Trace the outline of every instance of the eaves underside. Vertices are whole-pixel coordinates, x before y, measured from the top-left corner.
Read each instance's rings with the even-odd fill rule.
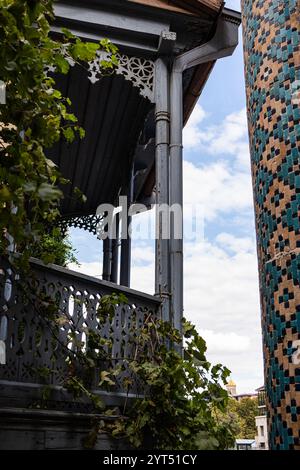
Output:
[[[175,12],[180,13],[195,15],[201,14],[204,11],[214,13],[218,12],[222,6],[224,2],[221,0],[127,0],[132,3],[136,3]]]

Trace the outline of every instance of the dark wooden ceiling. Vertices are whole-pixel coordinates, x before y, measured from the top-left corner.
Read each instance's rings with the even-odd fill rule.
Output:
[[[64,196],[61,209],[64,215],[93,214],[100,203],[115,203],[120,189],[125,186],[128,181],[133,154],[138,137],[143,127],[145,118],[151,106],[150,102],[139,94],[137,88],[132,87],[131,83],[120,76],[105,77],[95,84],[91,84],[87,77],[87,71],[78,66],[72,68],[68,76],[56,76],[57,88],[72,100],[72,110],[78,118],[80,124],[86,131],[85,139],[77,139],[70,144],[63,140],[49,151],[49,156],[58,166],[63,176],[73,182],[63,188]],[[75,187],[79,188],[87,198],[87,202],[83,204],[76,200],[72,194]]]

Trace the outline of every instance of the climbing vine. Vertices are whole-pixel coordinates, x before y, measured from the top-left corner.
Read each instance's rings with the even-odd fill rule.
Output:
[[[102,296],[96,313],[98,324],[97,328],[83,328],[86,340],[78,339],[77,326],[72,317],[60,311],[53,300],[45,297],[41,306],[43,310],[47,307],[47,319],[55,336],[55,329],[62,325],[67,326],[69,333],[69,348],[64,344],[66,360],[69,366],[69,372],[60,384],[77,399],[84,397],[91,403],[94,410],[101,414],[101,419],[95,419],[91,430],[84,443],[87,448],[93,448],[100,433],[106,433],[117,439],[123,439],[135,448],[149,448],[170,450],[225,449],[234,445],[236,428],[220,418],[225,411],[228,403],[228,395],[223,386],[226,382],[230,371],[220,364],[212,366],[206,359],[206,343],[190,322],[183,320],[183,336],[167,322],[154,318],[151,313],[145,315],[141,326],[135,320],[135,312],[131,317],[131,326],[126,345],[127,353],[122,357],[113,357],[114,336],[104,338],[100,331],[106,322],[113,325],[116,309],[127,303],[125,295],[114,294]],[[121,407],[107,407],[97,391],[104,390],[113,392],[120,390],[125,391],[127,397]],[[47,381],[49,369],[37,371]],[[51,398],[51,387],[47,388],[46,399]]]
[[[183,338],[168,322],[160,321],[155,321],[149,316],[145,321],[140,331],[133,335],[133,356],[125,361],[126,367],[136,379],[142,384],[143,396],[124,406],[122,418],[105,426],[113,436],[124,437],[135,447],[146,447],[169,450],[204,449],[223,449],[234,445],[234,430],[218,422],[217,413],[226,409],[228,396],[221,384],[225,384],[230,371],[219,364],[212,366],[207,360],[205,356],[206,347],[205,342],[190,322],[183,320]],[[114,382],[115,368],[105,374],[105,379]],[[129,391],[133,384],[131,380],[126,377],[124,386]],[[166,347],[171,343],[173,347]]]
[[[101,62],[103,73],[111,73],[117,64],[116,47],[107,40],[103,40],[97,43],[84,42],[63,28],[62,35],[57,41],[50,34],[51,23],[54,19],[52,0],[1,0],[0,9],[0,79],[5,88],[5,103],[0,104],[0,255],[5,257],[9,253],[10,261],[25,266],[33,249],[39,242],[47,225],[54,225],[60,216],[59,207],[62,196],[61,186],[69,183],[60,174],[58,169],[46,155],[45,151],[61,138],[71,142],[77,136],[82,139],[85,133],[75,115],[70,111],[71,103],[68,97],[64,97],[56,87],[52,72],[67,74],[70,68],[75,65],[87,68],[88,62],[94,59],[98,49],[103,50],[109,53],[108,59]],[[20,256],[15,260],[13,251],[6,251],[13,244]],[[74,193],[72,197],[80,197]]]

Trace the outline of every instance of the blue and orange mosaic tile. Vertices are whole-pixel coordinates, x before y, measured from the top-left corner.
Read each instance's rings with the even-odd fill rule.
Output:
[[[242,0],[243,30],[247,105],[257,236],[260,282],[265,373],[268,415],[269,441],[272,449],[300,449],[300,363],[294,360],[300,340],[300,77],[300,6],[298,0]]]

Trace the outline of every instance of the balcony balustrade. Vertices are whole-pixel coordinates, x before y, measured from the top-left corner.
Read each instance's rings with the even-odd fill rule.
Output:
[[[17,275],[7,266],[1,268],[0,359],[0,403],[7,405],[8,400],[16,406],[31,406],[40,400],[46,382],[52,391],[49,407],[64,410],[72,408],[89,411],[89,407],[85,400],[74,403],[74,399],[70,397],[64,389],[64,382],[70,373],[70,365],[66,360],[70,352],[80,344],[83,351],[88,347],[87,332],[91,331],[99,337],[105,339],[109,345],[103,347],[112,359],[110,364],[104,361],[102,365],[104,369],[109,366],[125,363],[132,353],[131,334],[137,334],[146,317],[159,318],[160,300],[156,297],[57,266],[44,264],[36,260],[31,260],[33,278],[28,284],[28,290],[32,289],[32,294],[23,291]],[[98,386],[101,369],[97,364],[91,387],[109,403],[120,402],[126,393],[122,385],[126,370],[109,392],[102,389]],[[98,310],[102,297],[115,293],[124,295],[128,301],[114,305],[114,314],[106,316],[105,322],[99,320]],[[50,322],[48,316],[43,313],[43,306],[50,300],[55,306],[55,317],[63,320],[57,323]],[[44,304],[27,301],[31,298],[44,299]],[[86,371],[78,364],[78,375],[83,376]],[[135,395],[140,393],[136,383],[131,390]]]

